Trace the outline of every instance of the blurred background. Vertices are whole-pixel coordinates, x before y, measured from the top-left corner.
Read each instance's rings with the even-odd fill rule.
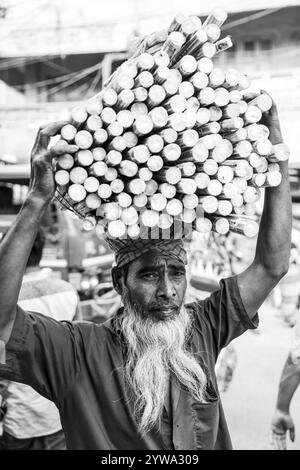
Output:
[[[238,1],[234,0],[211,2],[168,0],[146,2],[142,0],[112,0],[108,2],[101,0],[0,0],[0,122],[1,156],[14,157],[21,161],[26,160],[36,129],[44,122],[50,121],[59,116],[75,102],[93,96],[113,70],[126,58],[128,45],[134,36],[146,34],[168,26],[175,14],[182,11],[204,17],[214,5],[223,5],[230,14],[223,31],[233,36],[235,46],[225,54],[221,54],[219,60],[224,68],[234,67],[248,73],[254,84],[267,89],[275,98],[280,109],[285,137],[292,150],[292,162],[297,160],[300,137],[297,126],[300,119],[300,1],[293,0]],[[18,139],[15,130],[16,126],[18,130]]]
[[[293,248],[290,272],[262,308],[259,334],[248,333],[235,342],[224,363],[218,370],[226,410],[235,449],[269,449],[270,426],[281,370],[289,349],[291,330],[297,319],[300,289],[299,255],[300,239],[300,183],[300,0],[257,0],[204,2],[193,0],[153,0],[149,2],[138,0],[0,0],[0,236],[7,230],[20,207],[27,191],[29,175],[29,155],[38,127],[51,121],[68,117],[69,110],[76,104],[95,95],[109,76],[128,56],[128,48],[134,38],[167,27],[176,13],[194,14],[204,19],[214,6],[222,6],[228,11],[229,17],[222,30],[233,37],[234,47],[218,56],[219,65],[225,69],[236,68],[250,76],[254,87],[265,89],[274,97],[279,109],[285,141],[291,148],[290,173],[293,197]],[[91,232],[82,232],[81,223],[70,213],[61,212],[54,203],[45,216],[46,243],[41,267],[52,269],[56,276],[70,281],[76,287],[82,303],[84,318],[99,322],[113,314],[119,303],[111,289],[110,273],[113,257],[106,245]],[[219,278],[240,272],[250,263],[254,253],[255,241],[239,237],[211,236],[194,239],[190,247],[191,268],[189,297],[205,296],[217,287]],[[299,391],[294,400],[292,409],[296,424],[300,425],[300,398]],[[289,448],[300,449],[300,438]]]

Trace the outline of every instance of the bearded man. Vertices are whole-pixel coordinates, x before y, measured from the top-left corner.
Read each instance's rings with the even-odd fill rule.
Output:
[[[113,270],[113,281],[116,289],[122,297],[124,306],[116,316],[103,325],[88,323],[57,322],[38,313],[24,312],[17,304],[24,269],[42,216],[55,191],[52,163],[61,153],[76,153],[77,147],[66,144],[64,148],[47,150],[50,137],[56,135],[65,123],[57,123],[40,130],[32,155],[32,177],[28,197],[15,222],[0,247],[0,376],[10,380],[24,382],[55,403],[59,409],[68,449],[168,450],[231,449],[231,443],[217,388],[214,370],[216,360],[221,349],[246,330],[257,326],[257,310],[288,268],[291,227],[291,206],[287,163],[281,165],[283,179],[280,187],[266,189],[265,202],[254,260],[247,270],[237,276],[221,281],[219,289],[206,300],[185,305],[186,279],[186,254],[182,240],[107,240],[116,254],[116,266]],[[276,106],[265,117],[273,144],[281,143],[282,139]]]

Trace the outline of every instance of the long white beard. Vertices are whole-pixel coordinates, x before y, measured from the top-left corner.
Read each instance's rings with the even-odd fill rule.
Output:
[[[171,372],[181,384],[186,387],[193,397],[198,401],[203,402],[206,397],[207,378],[203,370],[191,353],[186,348],[186,337],[190,324],[190,316],[183,306],[177,318],[166,321],[154,321],[149,318],[143,318],[138,308],[126,296],[124,314],[119,319],[119,326],[127,342],[128,352],[124,373],[126,381],[133,395],[134,405],[134,414],[138,424],[140,433],[143,435],[151,430],[155,425],[159,424],[162,414]]]

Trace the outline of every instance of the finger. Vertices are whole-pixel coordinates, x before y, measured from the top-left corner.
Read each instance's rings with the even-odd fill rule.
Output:
[[[63,144],[58,144],[51,147],[47,153],[51,153],[53,157],[62,155],[66,153],[70,153],[72,154],[78,151],[79,149],[79,147],[78,146],[65,143],[61,143]]]
[[[40,128],[38,132],[37,136],[33,149],[33,151],[37,151],[41,149],[45,149],[47,148],[50,141],[50,138],[56,136],[61,130],[63,126],[69,123],[68,121],[59,121],[47,125]]]
[[[273,423],[272,427],[272,431],[274,435],[281,436],[286,434],[287,430],[286,428],[281,421],[277,421],[276,423]]]
[[[262,114],[272,114],[277,113],[277,106],[275,102],[273,97],[265,90],[261,90],[262,93],[267,95],[272,101],[272,108],[267,112]]]
[[[261,92],[262,93],[268,95],[271,99],[274,104],[274,99],[272,97],[267,91],[262,89]]]
[[[44,127],[40,132],[42,140],[45,139],[46,142],[46,139],[48,144],[50,138],[58,135],[63,127],[70,122],[66,121],[59,121],[50,124]]]
[[[153,33],[150,35],[146,37],[146,47],[149,48],[154,46],[165,42],[168,36],[168,31],[164,29],[163,30]]]
[[[289,433],[290,431],[290,438],[293,443],[295,440],[295,428],[294,426],[290,429]]]
[[[144,46],[144,38],[140,37],[136,37],[132,39],[129,46],[129,54],[134,58],[142,52],[143,52]]]
[[[48,150],[45,154],[45,159],[51,164],[52,160],[58,158],[58,157],[67,153],[72,154],[76,153],[79,149],[76,145],[72,145],[65,144],[61,145],[54,146]]]
[[[274,449],[277,450],[286,450],[286,434],[281,432],[279,433],[273,429],[272,434],[271,442]]]

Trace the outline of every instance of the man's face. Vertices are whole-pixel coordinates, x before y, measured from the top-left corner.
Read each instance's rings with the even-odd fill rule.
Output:
[[[163,256],[153,250],[148,252],[135,261],[130,264],[126,281],[125,283],[130,296],[130,300],[136,304],[143,315],[150,317],[155,321],[161,321],[173,319],[177,316],[183,303],[187,287],[186,272],[184,263],[167,256]]]

